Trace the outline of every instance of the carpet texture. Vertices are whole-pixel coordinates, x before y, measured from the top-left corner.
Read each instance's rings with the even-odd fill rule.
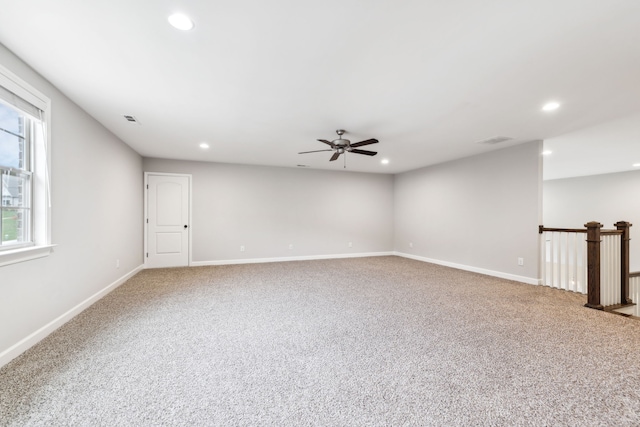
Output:
[[[640,321],[584,308],[585,296],[539,286],[532,286],[397,257],[366,258],[151,270],[143,271],[0,370],[0,426],[155,426],[160,425],[267,426],[640,426]]]

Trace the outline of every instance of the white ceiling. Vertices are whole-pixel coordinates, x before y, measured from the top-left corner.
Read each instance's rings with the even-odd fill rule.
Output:
[[[544,158],[544,180],[610,173],[634,170],[640,170],[640,112],[545,140],[544,147],[552,153]]]
[[[376,158],[352,154],[348,158],[348,170],[395,173],[536,139],[549,139],[640,110],[640,2],[636,0],[457,0],[439,1],[327,0],[312,2],[289,0],[196,0],[184,1],[154,0],[0,0],[0,41],[143,156],[294,167],[300,163],[315,168],[342,170],[342,161],[328,162],[331,153],[296,154],[300,151],[324,149],[316,138],[335,139],[335,129],[343,128],[352,142],[375,137],[381,142],[364,148],[380,151]],[[167,16],[180,10],[193,18],[196,28],[185,33],[168,26]],[[509,136],[515,141],[490,146],[475,143],[496,136]],[[552,98],[563,104],[555,113],[541,113],[540,106]],[[136,116],[140,126],[125,122],[124,114]],[[205,152],[197,146],[204,140],[212,146]],[[381,157],[391,160],[386,166],[380,164]]]

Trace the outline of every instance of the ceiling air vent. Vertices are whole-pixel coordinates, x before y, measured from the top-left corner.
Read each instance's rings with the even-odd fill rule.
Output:
[[[513,138],[501,136],[497,136],[484,140],[479,141],[476,143],[480,144],[484,144],[493,145],[501,143],[508,141],[513,140]]]
[[[139,123],[135,117],[130,115],[124,115],[124,118],[129,122],[133,124],[139,124]]]

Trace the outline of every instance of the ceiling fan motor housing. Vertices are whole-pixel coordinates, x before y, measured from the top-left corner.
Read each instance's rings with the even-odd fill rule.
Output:
[[[332,141],[334,145],[339,146],[346,146],[350,144],[350,140],[342,139],[337,139],[333,141]]]
[[[348,146],[350,143],[350,141],[346,139],[343,139],[342,136],[346,131],[342,129],[340,129],[336,130],[336,132],[339,137],[338,139],[332,141],[333,144],[337,146]]]

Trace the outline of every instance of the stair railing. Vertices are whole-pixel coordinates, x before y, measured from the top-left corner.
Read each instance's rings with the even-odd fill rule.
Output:
[[[624,221],[617,221],[615,230],[602,230],[602,224],[596,221],[585,224],[586,229],[567,229],[538,227],[541,238],[541,248],[540,276],[544,285],[587,294],[587,307],[597,309],[612,309],[633,303],[629,296],[629,230],[631,223]]]
[[[544,285],[560,289],[587,294],[587,272],[586,229],[575,229],[545,228],[540,225],[539,232],[541,236],[540,276]]]

